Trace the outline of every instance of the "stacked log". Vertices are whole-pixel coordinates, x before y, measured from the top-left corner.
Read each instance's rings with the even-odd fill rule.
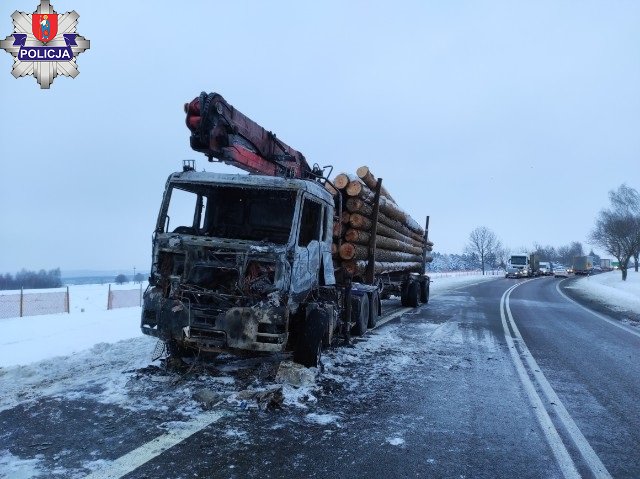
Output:
[[[372,227],[376,224],[375,256],[374,273],[384,273],[401,271],[412,272],[422,272],[424,262],[432,259],[425,251],[432,251],[433,243],[425,239],[424,229],[409,215],[399,207],[387,189],[381,185],[378,207],[377,225],[374,216],[375,191],[378,180],[367,166],[358,167],[355,175],[340,173],[333,180],[333,186],[325,186],[336,199],[336,206],[341,203],[344,210],[334,225],[334,244],[332,251],[336,268],[340,268],[349,274],[357,276],[364,275],[369,257]]]

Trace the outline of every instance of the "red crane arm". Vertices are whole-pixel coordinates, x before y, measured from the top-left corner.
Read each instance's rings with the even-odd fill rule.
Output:
[[[297,178],[313,178],[312,171],[303,155],[278,139],[275,134],[266,130],[230,105],[222,96],[216,93],[204,93],[185,105],[186,123],[191,132],[190,143],[194,150],[204,153],[212,162],[214,157],[222,162],[236,166],[248,172],[274,176],[285,176]]]

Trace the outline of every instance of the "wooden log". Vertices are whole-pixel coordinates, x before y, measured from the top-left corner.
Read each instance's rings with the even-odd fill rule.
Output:
[[[421,255],[423,251],[423,247],[380,235],[376,235],[376,248],[380,248],[389,250],[406,252],[414,254]],[[369,245],[370,239],[370,235],[368,232],[352,229],[348,229],[345,235],[345,241],[362,245]]]
[[[346,202],[346,207],[349,212],[354,213],[359,213],[371,218],[373,210],[372,206],[361,199],[356,197],[349,197]]]
[[[420,247],[424,244],[422,240],[406,236],[399,232],[379,222],[378,227],[378,233],[383,236],[396,239],[411,245]],[[351,228],[363,231],[368,233],[370,230],[372,225],[370,220],[364,216],[357,213],[352,213],[350,219],[349,224]]]
[[[350,214],[349,224],[353,227],[357,229],[364,230],[370,230],[372,225],[371,221],[363,215],[356,213]]]
[[[344,224],[348,224],[349,222],[350,217],[350,213],[347,211],[343,211],[341,215],[341,223]]]
[[[348,196],[358,196],[361,192],[366,186],[359,179],[355,179],[355,180],[350,181],[345,189],[346,192]]]
[[[394,203],[383,196],[380,196],[379,204],[380,212],[387,217],[401,223],[414,233],[420,236],[424,237],[424,229],[409,215],[401,209]],[[352,183],[350,183],[346,190],[347,195],[351,197],[357,197],[370,205],[373,203],[375,194],[365,185],[360,182],[360,188],[356,193],[356,190],[351,188]]]
[[[422,255],[398,251],[394,251],[376,248],[376,260],[383,262],[422,262]],[[347,260],[364,260],[368,258],[368,254],[369,248],[366,246],[345,242],[339,247],[339,254],[342,259]]]
[[[374,273],[379,274],[404,271],[409,272],[422,272],[423,267],[421,262],[374,262]],[[366,269],[367,263],[366,261],[347,261],[342,263],[342,266],[346,272],[352,275],[363,275]]]
[[[412,238],[418,241],[423,242],[423,236],[411,230],[404,224],[399,222],[399,221],[388,218],[385,214],[378,214],[378,223],[383,224],[388,227],[404,235]]]
[[[350,182],[353,181],[358,180],[357,176],[345,173],[340,173],[334,178],[333,182],[336,187],[341,190],[345,189]]]
[[[333,237],[335,238],[339,238],[344,234],[345,230],[345,229],[344,225],[340,222],[334,222],[333,229]]]
[[[398,221],[388,218],[382,214],[378,214],[378,228],[381,235],[402,240],[406,237],[412,238],[416,242],[421,245],[424,243],[424,238],[418,234],[412,231]],[[359,213],[351,213],[349,220],[349,224],[354,228],[367,231],[371,230],[372,225],[371,220],[364,215]],[[402,237],[397,237],[398,235],[393,233],[393,231],[397,232]],[[351,219],[355,214],[355,218],[352,222]]]
[[[332,242],[331,248],[331,252],[334,257],[338,252],[338,245],[334,242]]]
[[[363,182],[367,186],[373,191],[376,187],[377,182],[377,178],[375,177],[367,166],[361,166],[356,170],[356,174]],[[381,195],[385,197],[391,201],[395,203],[395,201],[383,184],[380,191]]]
[[[338,189],[337,191],[329,182],[325,182],[324,186],[327,191],[333,196],[335,197],[338,193]]]

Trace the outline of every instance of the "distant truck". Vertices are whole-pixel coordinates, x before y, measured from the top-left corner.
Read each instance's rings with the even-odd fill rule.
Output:
[[[601,259],[600,262],[600,264],[602,271],[612,271],[613,269],[611,261],[611,259]]]
[[[541,275],[548,276],[553,275],[552,263],[548,262],[540,262],[539,265],[539,270]]]
[[[540,265],[538,257],[535,253],[516,253],[518,254],[511,255],[508,261],[506,271],[505,278],[511,278],[534,277],[540,275]]]
[[[594,260],[593,256],[574,256],[573,260],[572,269],[575,275],[588,275],[593,273],[594,267]]]

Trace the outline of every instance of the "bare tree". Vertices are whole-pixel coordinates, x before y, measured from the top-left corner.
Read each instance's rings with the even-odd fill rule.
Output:
[[[631,258],[638,254],[640,247],[640,196],[637,191],[624,185],[609,193],[611,208],[602,210],[598,215],[595,227],[590,236],[594,243],[603,247],[618,260],[622,274],[622,281],[627,280],[627,269]]]
[[[501,244],[494,233],[486,227],[482,226],[474,229],[469,236],[469,241],[465,249],[467,253],[476,255],[480,262],[483,275],[485,274],[485,264],[487,264],[492,257],[495,258],[496,250],[501,248]]]
[[[584,256],[584,250],[582,245],[579,241],[575,241],[568,245],[562,246],[557,248],[557,260],[564,265],[571,266],[574,256]]]
[[[615,211],[638,218],[640,218],[640,193],[636,190],[623,183],[617,190],[611,191],[609,193],[610,200]],[[635,273],[639,271],[640,241],[640,229],[635,233],[637,234],[635,251],[631,254],[634,260]]]

